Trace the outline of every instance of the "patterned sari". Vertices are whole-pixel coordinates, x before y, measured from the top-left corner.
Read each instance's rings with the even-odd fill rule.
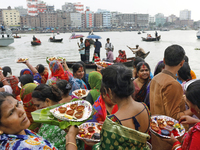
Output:
[[[59,61],[55,60],[53,62],[52,60],[49,64],[49,67],[51,71],[51,75],[50,75],[49,79],[48,79],[46,84],[51,85],[56,83],[56,81],[61,80],[65,80],[69,81],[69,79],[73,76],[70,72],[66,71],[64,71],[64,70],[61,63]]]
[[[105,121],[107,114],[108,116],[107,112],[106,107],[104,100],[103,100],[101,95],[100,95],[93,105],[94,108],[97,112],[94,113],[93,118],[94,119],[87,121],[90,122],[97,122],[101,123]],[[110,113],[112,114],[116,113],[118,110],[118,108],[117,103],[113,108],[112,112]]]
[[[199,150],[200,148],[199,142],[200,134],[200,122],[198,123],[197,123],[188,131],[189,132],[185,134],[185,138],[182,146],[182,150]]]
[[[151,149],[147,146],[147,140],[151,139],[149,135],[126,127],[118,124],[114,122],[107,117],[104,123],[100,134],[101,136],[101,138],[100,143],[98,143],[93,146],[93,150],[99,150],[103,149],[110,150],[127,150],[131,149],[140,150],[147,150]]]
[[[26,112],[27,116],[31,123],[30,127],[28,128],[31,130],[35,132],[37,132],[39,128],[37,128],[41,125],[38,123],[34,123],[33,120],[31,113],[32,112],[36,110],[35,105],[34,107],[32,100],[31,102],[32,97],[32,93],[37,86],[37,84],[33,83],[29,83],[25,85],[24,85],[21,90],[20,93],[20,97],[23,102],[24,108]]]
[[[137,91],[138,87],[136,83],[134,81],[135,89],[136,89],[134,93],[135,96],[134,97],[135,101],[140,102],[144,102],[144,100],[146,96],[147,92],[147,88],[148,84],[150,81],[150,79],[148,79],[143,85],[140,90],[139,88],[139,91]]]
[[[16,96],[20,94],[20,90],[18,86],[19,79],[15,76],[9,76],[11,77],[6,77],[7,80],[13,90],[13,95]]]

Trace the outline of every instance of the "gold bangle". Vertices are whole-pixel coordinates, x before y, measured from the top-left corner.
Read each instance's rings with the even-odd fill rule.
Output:
[[[178,144],[176,146],[175,144],[173,148],[172,146],[172,150],[174,150],[178,147],[182,145]]]
[[[68,144],[72,144],[73,145],[77,148],[77,145],[75,143],[71,142],[67,142],[66,144],[66,148]]]
[[[0,81],[2,82],[6,81],[6,78],[3,79],[3,80]]]

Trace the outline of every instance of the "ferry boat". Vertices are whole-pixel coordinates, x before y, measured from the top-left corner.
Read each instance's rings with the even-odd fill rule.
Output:
[[[200,38],[200,29],[199,29],[196,35],[199,40]]]
[[[5,31],[2,31],[1,29],[0,34],[0,47],[5,47],[13,43],[14,43],[14,39],[12,35],[12,33],[10,29],[6,28]]]

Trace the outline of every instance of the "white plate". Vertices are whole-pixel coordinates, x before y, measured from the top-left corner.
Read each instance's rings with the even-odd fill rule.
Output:
[[[95,127],[95,130],[93,134],[92,132],[91,134],[91,138],[94,133],[98,133],[100,134],[101,129],[100,131],[97,127],[98,125],[102,125],[102,124],[95,122],[87,122],[82,124],[79,126],[79,129],[85,129],[85,134],[89,133],[88,132],[87,128],[88,130],[88,127]],[[80,132],[76,137],[78,138],[76,139],[85,139],[87,141],[100,142],[100,139],[96,139],[90,138],[81,137],[81,136]]]
[[[98,68],[106,68],[102,66],[97,63],[104,63],[108,64],[112,65],[114,63],[110,62],[100,61],[99,62],[95,62],[95,63]],[[110,65],[108,65],[108,66],[109,66]]]
[[[152,123],[153,122],[155,122],[158,126],[157,119],[163,119],[164,121],[165,126],[167,124],[166,121],[173,121],[174,122],[174,126],[178,123],[180,123],[178,121],[170,117],[163,115],[155,115],[151,116]],[[174,128],[178,131],[179,136],[175,136],[175,138],[177,138],[183,136],[185,132],[185,129],[183,125],[181,123],[180,125],[180,131],[178,128]],[[151,130],[151,125],[149,128],[151,132],[152,133],[158,136],[166,138],[170,138],[170,136],[166,136],[158,133],[152,129]]]
[[[50,111],[54,116],[55,117],[58,119],[65,121],[77,121],[75,122],[83,121],[87,119],[91,116],[92,110],[92,106],[88,101],[82,100],[79,100],[75,101],[62,105],[51,110]],[[78,107],[80,105],[86,106],[85,107],[83,111],[83,114],[82,118],[78,119],[77,120],[73,114],[73,118],[71,119],[70,119],[66,117],[65,118],[65,113],[60,113],[58,110],[59,107],[65,107],[68,109],[66,110],[71,110],[70,105],[72,104],[76,104],[74,103],[78,103]],[[77,112],[75,109],[74,114]]]
[[[28,60],[30,59],[26,58],[18,58],[16,61],[16,63],[25,63],[27,59]],[[26,59],[23,61],[19,61],[19,59]]]
[[[76,89],[78,90],[74,90],[72,93],[73,95],[81,99],[85,97],[89,94],[90,91],[86,89]],[[85,90],[86,92],[86,94],[85,95],[77,96],[78,95],[74,94],[80,90]]]

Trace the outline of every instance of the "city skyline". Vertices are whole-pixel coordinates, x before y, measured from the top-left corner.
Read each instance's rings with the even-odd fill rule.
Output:
[[[178,18],[180,15],[180,11],[186,9],[190,10],[191,12],[191,19],[195,21],[196,21],[200,20],[200,18],[198,14],[198,4],[194,5],[194,3],[191,3],[195,0],[191,0],[189,4],[188,1],[184,0],[170,0],[166,1],[154,0],[150,0],[152,1],[146,0],[134,1],[126,0],[120,1],[108,0],[110,1],[104,0],[99,1],[89,0],[72,0],[68,1],[64,0],[60,0],[55,2],[54,0],[44,0],[44,2],[48,5],[53,5],[55,6],[55,10],[57,9],[61,9],[65,2],[71,3],[75,3],[80,2],[84,5],[84,11],[86,6],[90,7],[91,11],[95,12],[99,9],[102,9],[110,11],[117,11],[123,13],[133,13],[150,14],[148,15],[153,16],[159,13],[163,13],[166,18],[172,14],[176,15]],[[27,8],[26,4],[26,0],[20,0],[16,1],[10,0],[6,0],[6,3],[1,3],[0,7],[6,9],[9,5],[13,9],[18,6],[22,6],[25,8]]]

